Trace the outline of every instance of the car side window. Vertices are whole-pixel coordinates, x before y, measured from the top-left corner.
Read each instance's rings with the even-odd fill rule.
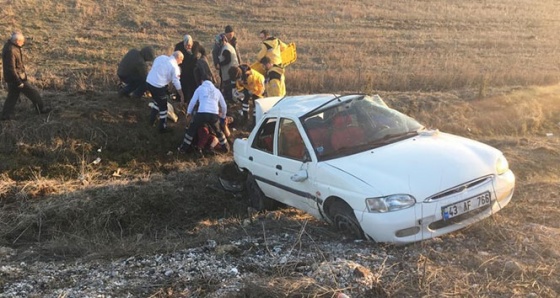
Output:
[[[274,134],[276,123],[277,122],[276,118],[269,118],[264,121],[258,131],[256,135],[252,144],[252,148],[260,150],[273,154],[274,142]]]
[[[301,135],[294,121],[284,118],[279,121],[280,122],[278,138],[278,155],[289,158],[299,160],[303,160],[305,153],[305,146]]]

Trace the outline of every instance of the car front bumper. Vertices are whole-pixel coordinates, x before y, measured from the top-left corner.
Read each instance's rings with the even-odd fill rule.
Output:
[[[365,234],[377,242],[384,242],[398,244],[405,244],[433,238],[461,229],[490,216],[499,211],[511,201],[514,191],[515,181],[515,177],[511,171],[497,177],[493,183],[493,187],[492,204],[466,213],[452,220],[444,220],[441,211],[441,207],[453,201],[444,201],[434,204],[428,208],[426,203],[418,203],[413,207],[398,211],[383,213],[372,213],[360,210],[354,210],[356,216]]]

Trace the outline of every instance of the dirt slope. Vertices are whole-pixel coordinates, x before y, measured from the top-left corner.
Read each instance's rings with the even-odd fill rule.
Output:
[[[148,123],[147,98],[139,102],[117,98],[115,92],[78,94],[44,93],[55,109],[49,116],[31,114],[29,103],[24,100],[18,105],[16,121],[1,122],[0,135],[0,219],[0,256],[3,266],[0,272],[0,297],[39,296],[91,296],[99,294],[168,297],[196,296],[235,297],[272,297],[329,296],[342,291],[354,297],[367,297],[374,294],[393,296],[452,295],[486,297],[534,296],[555,298],[560,292],[559,274],[560,192],[560,86],[492,91],[485,99],[476,99],[477,92],[462,91],[442,93],[381,93],[389,104],[415,117],[428,126],[480,140],[501,149],[505,154],[519,181],[513,202],[494,217],[456,233],[437,239],[403,247],[349,242],[323,223],[291,208],[267,214],[249,214],[244,197],[218,190],[216,178],[222,166],[232,160],[230,155],[200,158],[193,155],[178,155],[175,150],[183,135],[183,123],[172,124],[173,134],[160,135]],[[94,284],[95,274],[106,283]],[[355,277],[356,270],[366,272]],[[40,279],[48,275],[54,278],[47,280]]]

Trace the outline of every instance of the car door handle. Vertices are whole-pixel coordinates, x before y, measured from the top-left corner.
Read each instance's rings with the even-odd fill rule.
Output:
[[[282,170],[282,166],[280,165],[276,165],[276,169],[281,170]]]
[[[248,159],[251,161],[253,161],[253,157],[251,155]]]

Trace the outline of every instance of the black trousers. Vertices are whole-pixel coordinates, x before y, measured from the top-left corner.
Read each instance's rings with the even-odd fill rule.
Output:
[[[232,91],[235,86],[235,81],[227,80],[221,82],[221,90],[224,97],[224,100],[227,102],[232,102],[233,100],[233,98]]]
[[[123,93],[127,95],[131,94],[132,92],[132,96],[141,97],[147,90],[147,86],[146,79],[144,78],[139,78],[129,77],[119,76],[120,80],[127,85],[123,88]]]
[[[159,118],[159,129],[162,130],[167,127],[167,112],[168,114],[167,105],[167,86],[159,88],[147,83],[148,89],[152,95],[152,101],[155,107],[151,109],[150,118],[150,126]]]
[[[44,110],[44,104],[42,100],[41,96],[37,88],[27,81],[24,81],[23,84],[24,84],[23,88],[19,88],[16,83],[8,83],[8,94],[2,110],[2,119],[9,119],[12,115],[14,111],[17,102],[21,92],[28,98],[29,98],[36,108],[37,112],[40,112]]]
[[[189,103],[192,98],[197,87],[196,82],[193,80],[190,81],[186,79],[180,80],[182,89],[185,101],[185,105],[188,106]]]
[[[243,98],[242,104],[243,118],[247,125],[248,123],[249,125],[249,118],[251,118],[252,119],[250,124],[252,129],[253,126],[254,128],[255,122],[255,100],[259,99],[260,97],[256,95],[251,95],[247,89],[243,89],[244,96],[244,100]]]

